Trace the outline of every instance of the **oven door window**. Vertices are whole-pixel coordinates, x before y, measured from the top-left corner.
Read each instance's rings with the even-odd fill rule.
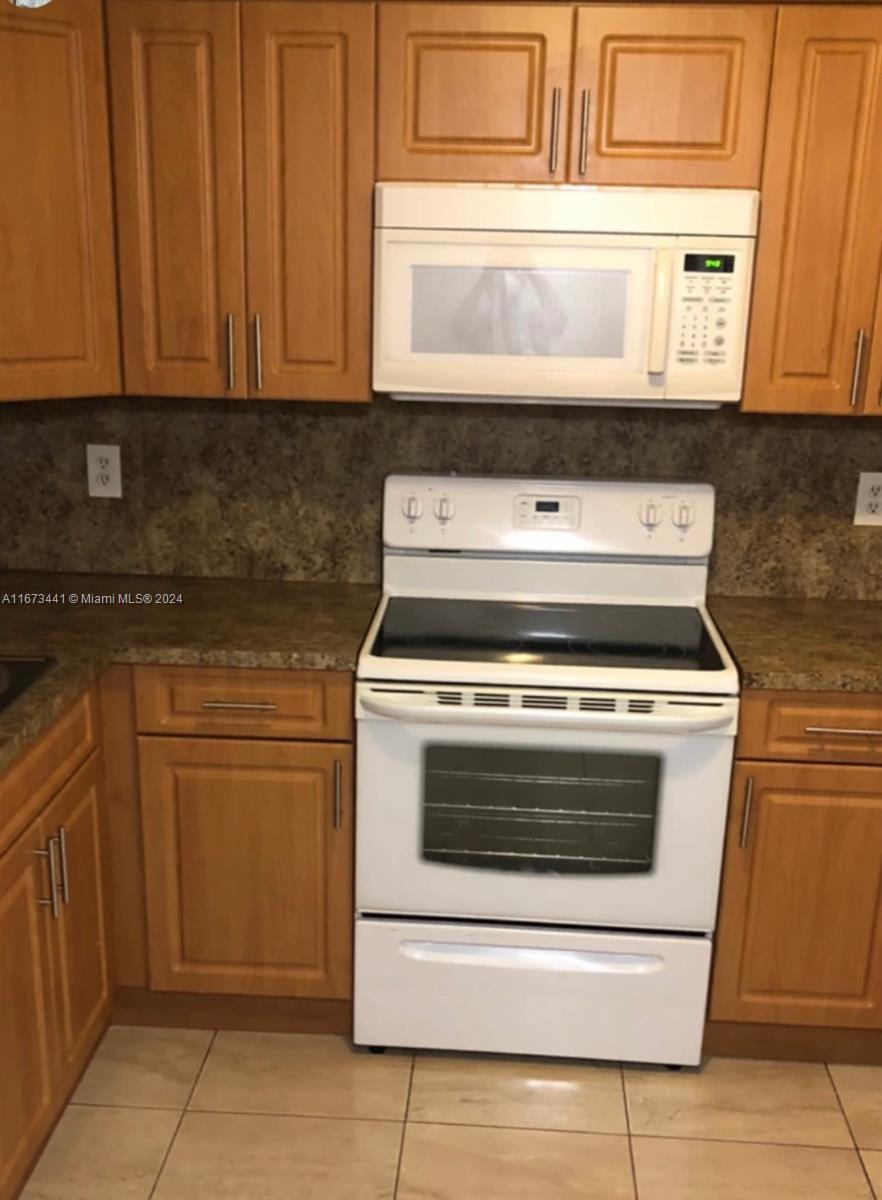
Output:
[[[427,746],[424,753],[422,856],[425,860],[482,869],[564,874],[631,873],[652,871],[660,778],[660,758],[654,755],[544,749],[518,749],[446,744]]]

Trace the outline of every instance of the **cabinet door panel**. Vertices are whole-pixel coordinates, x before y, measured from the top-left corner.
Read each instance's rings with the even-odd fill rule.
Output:
[[[774,7],[710,7],[589,7],[579,8],[573,98],[570,179],[593,183],[757,187],[759,182],[775,16]],[[581,128],[587,115],[587,141],[583,150]]]
[[[54,1117],[54,1078],[47,925],[53,919],[39,901],[48,894],[48,873],[34,852],[41,847],[36,829],[30,830],[0,860],[0,1065],[0,1197],[10,1197]]]
[[[151,984],[159,990],[346,998],[350,993],[352,805],[348,802],[352,749],[346,745],[141,737],[140,746],[142,811],[147,889]],[[340,809],[335,805],[335,777],[340,771]]]
[[[753,411],[852,413],[860,412],[865,374],[852,390],[858,330],[870,334],[878,283],[882,229],[878,209],[882,170],[882,8],[831,6],[781,8],[775,57],[762,188],[763,193],[743,408]]]
[[[882,769],[740,762],[734,776],[711,1004],[711,1019],[839,1027],[882,1028]],[[749,788],[751,809],[745,819]]]
[[[566,116],[570,71],[572,12],[568,7],[422,4],[390,4],[380,6],[378,175],[380,179],[432,180],[563,181],[566,169]],[[554,112],[554,89],[558,89],[557,117]],[[557,149],[552,150],[552,135],[556,133]]]
[[[120,388],[116,292],[101,0],[56,0],[51,6],[37,10],[4,6],[0,14],[0,230],[0,400],[116,393]]]
[[[102,770],[100,753],[96,753],[86,762],[59,793],[40,820],[44,838],[59,837],[59,853],[64,855],[61,870],[67,874],[67,898],[63,898],[58,921],[52,924],[56,964],[56,996],[62,1073],[66,1084],[74,1081],[105,1026],[111,1003],[107,953],[107,918],[104,887],[102,809]]]
[[[120,273],[126,390],[131,395],[246,396],[245,342],[244,223],[238,11],[235,3],[167,0],[122,0],[108,5],[118,220],[121,258],[126,268]]]
[[[373,12],[370,4],[249,3],[243,7],[248,272],[248,302],[253,334],[250,394],[273,399],[370,400],[369,355],[370,329],[370,253],[373,169]]]

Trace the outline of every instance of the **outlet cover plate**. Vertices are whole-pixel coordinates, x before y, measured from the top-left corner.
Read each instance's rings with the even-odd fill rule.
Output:
[[[882,526],[882,472],[860,472],[854,519],[854,525],[875,526]]]
[[[88,492],[90,497],[122,498],[120,446],[116,445],[87,444],[87,470]]]

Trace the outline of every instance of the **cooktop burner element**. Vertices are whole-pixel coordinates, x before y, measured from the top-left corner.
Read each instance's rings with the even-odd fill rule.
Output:
[[[685,606],[659,606],[636,604],[527,602],[392,596],[371,651],[377,658],[385,658],[549,665],[617,667],[690,671],[720,671],[725,667],[697,608]]]

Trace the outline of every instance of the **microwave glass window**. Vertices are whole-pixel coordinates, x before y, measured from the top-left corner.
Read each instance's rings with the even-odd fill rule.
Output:
[[[656,755],[441,744],[427,746],[424,753],[422,859],[476,869],[561,874],[617,874],[649,872],[653,866],[661,761]]]
[[[608,269],[543,269],[428,265],[412,267],[411,349],[413,353],[614,359],[623,358],[629,271]]]

